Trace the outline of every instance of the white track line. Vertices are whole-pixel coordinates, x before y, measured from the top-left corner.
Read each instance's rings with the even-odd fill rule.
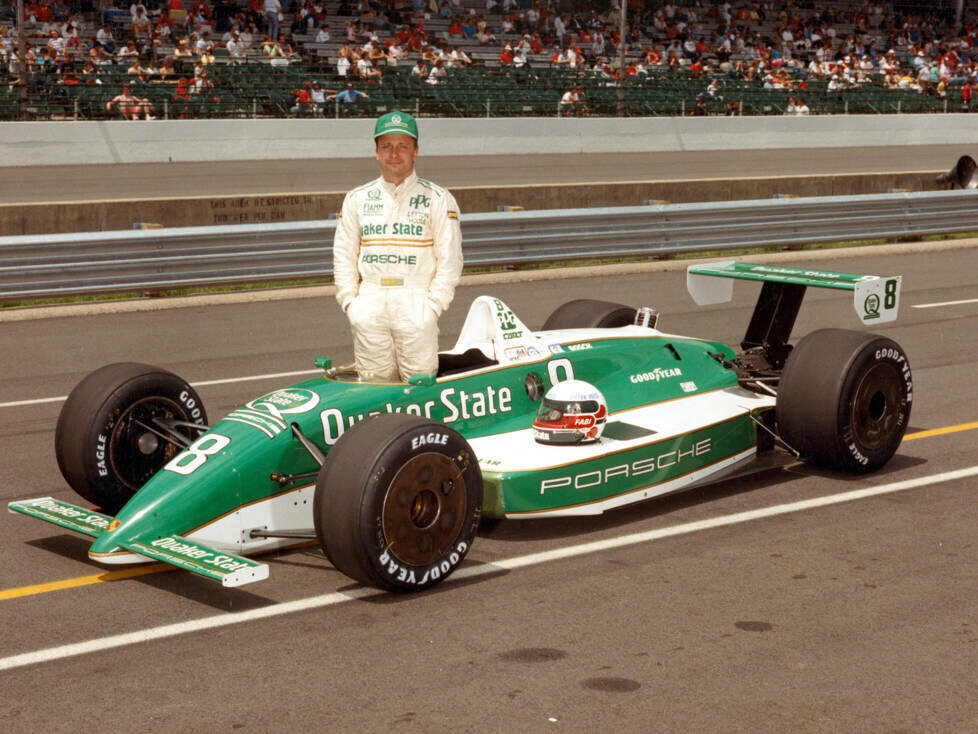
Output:
[[[978,465],[967,468],[894,483],[758,509],[664,528],[506,559],[490,564],[469,564],[455,572],[446,585],[462,580],[512,570],[705,530],[834,505],[956,480],[978,475]],[[330,606],[382,593],[370,588],[358,588],[342,593],[337,592],[272,605],[249,611],[219,615],[15,655],[0,659],[0,671],[131,645],[144,642]]]
[[[911,306],[914,308],[923,309],[958,305],[978,303],[978,298],[974,299],[958,300],[955,301],[940,302],[925,304],[919,304]]]
[[[224,378],[212,380],[200,381],[191,384],[196,387],[254,381],[299,376],[321,373],[323,370],[317,369],[313,370],[305,370],[230,378]],[[0,408],[19,407],[47,403],[62,402],[66,400],[68,396],[60,396],[56,397],[44,398],[0,403]]]

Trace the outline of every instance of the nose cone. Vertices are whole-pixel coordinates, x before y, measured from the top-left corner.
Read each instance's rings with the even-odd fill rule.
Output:
[[[241,476],[263,476],[257,471],[248,471],[247,462],[236,461],[234,449],[226,445],[221,450],[206,456],[206,460],[185,473],[163,469],[151,478],[120,511],[109,527],[90,547],[89,556],[101,562],[130,562],[134,560],[125,545],[137,540],[145,542],[173,535],[186,535],[218,518],[236,511],[243,505]],[[249,452],[242,450],[242,455],[247,456]]]

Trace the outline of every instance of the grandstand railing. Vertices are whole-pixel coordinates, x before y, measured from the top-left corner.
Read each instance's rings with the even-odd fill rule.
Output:
[[[512,266],[541,262],[632,257],[658,257],[675,254],[757,247],[788,247],[811,243],[907,237],[978,230],[978,190],[959,190],[841,197],[815,197],[566,210],[514,211],[462,215],[465,262],[469,266]],[[324,278],[332,275],[332,242],[336,223],[333,219],[303,222],[179,228],[32,236],[0,237],[0,298],[8,301],[65,295],[138,291],[159,292],[196,286]]]
[[[354,104],[335,104],[332,100],[319,109],[303,108],[304,116],[347,117],[375,116],[397,108],[424,116],[457,117],[560,116],[560,98],[573,83],[583,85],[588,116],[682,116],[690,113],[698,96],[714,78],[720,87],[707,101],[707,114],[723,115],[734,102],[739,115],[783,115],[790,97],[802,96],[813,114],[874,114],[963,112],[960,84],[952,84],[943,96],[906,89],[884,89],[879,75],[862,87],[830,92],[826,79],[807,79],[804,89],[766,89],[760,80],[744,81],[717,74],[698,77],[684,71],[657,70],[647,76],[627,78],[624,83],[591,72],[581,73],[551,66],[548,62],[519,70],[478,67],[451,70],[443,81],[433,85],[413,76],[408,66],[385,67],[382,82],[354,81],[357,89],[370,95]],[[324,89],[341,90],[349,80],[326,68],[307,63],[276,65],[266,59],[241,64],[219,63],[207,67],[215,90],[183,99],[175,96],[175,79],[142,81],[128,74],[124,63],[101,67],[97,78],[81,75],[78,84],[66,84],[55,74],[32,74],[22,105],[20,87],[0,83],[0,119],[59,120],[123,119],[117,107],[107,112],[105,105],[129,82],[136,97],[150,99],[157,119],[287,117],[290,113],[289,95],[307,82],[319,81]],[[192,77],[192,65],[184,60],[177,63],[178,76]]]

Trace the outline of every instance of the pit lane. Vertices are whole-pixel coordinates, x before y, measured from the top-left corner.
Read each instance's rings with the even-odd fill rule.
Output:
[[[132,730],[134,705],[150,729],[283,731],[304,728],[429,731],[595,730],[650,731],[974,731],[978,718],[974,696],[978,641],[973,605],[977,587],[973,475],[932,483],[926,478],[974,467],[974,429],[906,440],[894,460],[880,473],[858,479],[794,466],[591,518],[505,522],[481,532],[464,567],[489,571],[455,578],[428,595],[405,597],[367,593],[334,570],[314,547],[272,556],[269,581],[231,591],[179,572],[162,573],[0,600],[1,658],[68,644],[90,644],[92,653],[1,672],[13,730],[85,728],[94,690],[100,725]],[[61,397],[88,371],[110,361],[137,359],[161,365],[199,383],[210,413],[220,415],[257,394],[283,384],[282,377],[229,381],[310,368],[313,353],[350,360],[349,336],[333,301],[322,299],[198,306],[150,313],[122,313],[2,324],[8,348],[0,358],[0,446],[6,460],[0,490],[3,500],[50,494],[70,500],[52,455],[58,401],[24,405],[22,401]],[[902,344],[911,356],[916,386],[910,433],[968,425],[978,420],[972,365],[978,357],[978,252],[935,248],[910,254],[820,255],[812,264],[839,271],[905,275],[901,319],[879,330]],[[500,297],[533,327],[561,302],[582,296],[653,305],[663,312],[662,328],[737,343],[746,327],[756,290],[738,283],[732,304],[700,310],[691,304],[678,271],[460,288],[442,323],[444,346],[453,342],[470,300],[485,291]],[[88,540],[18,516],[2,514],[2,590],[95,575],[103,570],[86,559]],[[810,291],[794,333],[829,325],[857,328],[847,296]],[[722,525],[722,517],[909,481],[924,485],[847,502]],[[256,620],[201,631],[200,619],[254,613]],[[99,651],[98,639],[128,633],[135,644]],[[152,629],[185,622],[187,633],[154,640]],[[299,608],[272,618],[264,612],[283,602]],[[691,523],[705,523],[698,531],[659,537]],[[570,551],[595,541],[608,544],[590,554]],[[302,607],[326,595],[343,603]],[[621,541],[643,533],[653,536],[638,544]]]

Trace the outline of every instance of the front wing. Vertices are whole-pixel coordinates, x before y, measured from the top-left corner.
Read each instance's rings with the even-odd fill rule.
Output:
[[[162,561],[207,578],[219,581],[226,587],[238,586],[262,580],[268,577],[270,569],[267,565],[233,554],[212,549],[177,535],[119,541],[118,545],[149,560]],[[93,537],[98,537],[113,530],[113,517],[49,497],[34,499],[11,502],[8,506],[9,511],[24,514]]]

